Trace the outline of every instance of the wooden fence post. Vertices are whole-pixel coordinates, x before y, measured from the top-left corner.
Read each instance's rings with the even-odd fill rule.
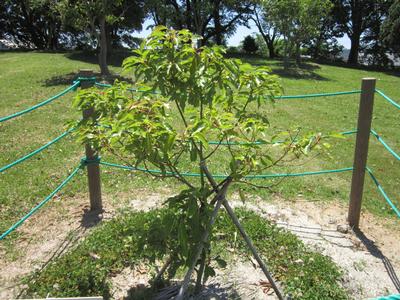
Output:
[[[100,176],[100,168],[98,163],[91,163],[87,165],[88,184],[89,190],[90,203],[90,207],[91,211],[102,211],[101,183]],[[95,161],[99,158],[95,152],[89,144],[85,144],[86,159],[90,161]],[[94,83],[92,80],[82,80],[80,85],[82,89],[86,89],[92,87]],[[89,78],[94,76],[92,70],[80,70],[79,76]],[[87,119],[92,117],[94,113],[94,108],[90,108],[83,111],[83,118]]]
[[[375,78],[363,78],[362,81],[357,130],[356,144],[355,149],[352,178],[351,186],[349,210],[348,213],[348,221],[350,226],[358,230],[359,224],[363,193],[365,173],[367,164],[369,140],[370,135],[373,111],[374,99],[376,80]]]

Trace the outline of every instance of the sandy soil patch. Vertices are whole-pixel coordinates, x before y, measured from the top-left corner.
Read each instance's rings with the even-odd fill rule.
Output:
[[[380,220],[369,214],[363,214],[360,232],[354,232],[346,226],[347,207],[331,203],[324,204],[304,201],[290,202],[279,199],[268,202],[255,198],[245,204],[236,200],[230,202],[233,207],[244,206],[259,213],[263,217],[273,220],[276,224],[289,230],[295,234],[313,249],[331,257],[345,271],[344,286],[355,299],[362,299],[400,292],[400,282],[397,276],[400,272],[400,242],[400,232],[396,231],[399,225],[382,226]],[[127,201],[117,201],[105,198],[105,211],[99,215],[90,214],[86,197],[62,199],[61,208],[52,206],[46,208],[32,218],[19,229],[25,234],[17,242],[17,246],[23,253],[14,261],[0,259],[0,299],[9,299],[17,296],[21,288],[20,278],[34,270],[40,269],[53,259],[61,255],[86,235],[99,221],[111,219],[119,208],[141,210],[145,211],[161,206],[167,197],[167,193],[159,194],[143,190],[133,195],[118,195],[119,199],[131,199]],[[218,270],[217,277],[210,279],[200,299],[275,299],[265,287],[264,277],[261,271],[251,261],[236,257],[224,270]],[[114,276],[114,299],[121,299],[127,296],[128,290],[140,286],[148,286],[147,274],[128,269]],[[4,257],[4,249],[0,249],[0,256]]]

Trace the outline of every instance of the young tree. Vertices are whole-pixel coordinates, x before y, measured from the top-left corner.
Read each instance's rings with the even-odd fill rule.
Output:
[[[329,0],[298,0],[294,1],[290,0],[265,0],[262,4],[266,9],[272,23],[282,35],[285,43],[285,68],[288,68],[289,64],[289,56],[292,51],[295,51],[296,61],[299,65],[301,59],[300,52],[302,43],[305,43],[318,34],[319,25],[329,12],[331,8],[331,4]]]
[[[134,167],[159,168],[161,178],[174,178],[186,187],[180,194],[169,199],[167,203],[172,213],[164,227],[167,233],[164,245],[169,250],[173,264],[170,269],[172,273],[180,266],[187,266],[191,272],[197,266],[197,288],[213,273],[207,237],[211,230],[211,222],[223,201],[231,184],[247,184],[247,174],[263,171],[284,162],[288,155],[298,156],[317,146],[320,139],[320,135],[301,138],[290,131],[277,136],[270,130],[267,116],[260,110],[282,92],[278,78],[265,68],[255,68],[235,60],[225,59],[222,47],[193,47],[196,39],[188,30],[176,31],[158,27],[152,33],[123,65],[125,71],[131,71],[141,93],[132,94],[124,83],[117,83],[111,88],[104,91],[89,89],[81,91],[74,102],[82,110],[92,107],[96,113],[93,118],[80,121],[77,125],[76,133],[82,142],[89,143],[99,152],[106,152]],[[219,180],[213,178],[209,167],[215,172],[216,161],[223,165],[226,177]],[[198,178],[188,179],[183,175],[189,165],[200,174]],[[274,140],[284,138],[284,142],[279,149]],[[211,138],[219,141],[214,145],[210,145]]]
[[[258,46],[256,43],[256,39],[249,35],[245,37],[242,43],[243,43],[242,46],[243,50],[247,53],[249,53],[254,54],[257,50],[258,52]]]

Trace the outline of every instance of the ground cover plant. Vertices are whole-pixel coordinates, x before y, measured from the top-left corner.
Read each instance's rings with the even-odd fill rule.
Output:
[[[164,258],[168,254],[166,246],[169,242],[168,224],[170,219],[175,217],[173,211],[166,209],[157,209],[146,213],[140,212],[121,213],[114,219],[101,225],[74,249],[49,265],[44,271],[34,274],[27,279],[29,287],[25,292],[25,296],[45,296],[50,290],[53,297],[102,295],[106,299],[110,298],[111,284],[111,278],[127,267],[136,267],[143,261],[151,265]],[[342,273],[329,258],[308,249],[296,236],[280,228],[253,212],[244,210],[236,210],[237,213],[250,237],[254,240],[262,256],[267,259],[275,276],[281,280],[286,294],[291,296],[295,299],[349,299],[340,283]],[[220,257],[223,249],[233,248],[236,257],[250,254],[243,242],[234,238],[236,229],[232,224],[227,214],[221,212],[214,227],[215,234],[211,242],[213,250],[210,255],[214,257]],[[149,288],[144,290],[133,291],[130,299],[147,299],[157,291]],[[224,263],[220,261],[220,268],[224,268]],[[170,270],[170,277],[175,272]]]
[[[0,52],[0,115],[3,116],[34,104],[43,99],[52,96],[70,84],[80,68],[97,68],[96,59],[80,53],[12,52]],[[0,195],[0,231],[3,232],[13,223],[53,189],[69,172],[83,155],[83,148],[72,142],[71,138],[66,138],[35,158],[24,163],[1,174]],[[281,76],[285,94],[290,95],[359,89],[361,77],[375,77],[379,80],[376,86],[395,99],[400,99],[400,93],[397,87],[400,82],[398,74],[322,64],[308,63],[290,72],[283,72],[281,61],[249,56],[243,59],[253,65],[266,65],[272,68],[273,72]],[[0,164],[4,165],[42,145],[65,130],[65,122],[73,118],[80,118],[79,113],[71,109],[72,93],[34,112],[0,125],[0,132],[2,140],[0,147]],[[349,95],[332,98],[323,98],[304,101],[281,101],[269,118],[277,129],[301,125],[303,132],[314,131],[342,131],[355,128],[359,95]],[[286,199],[291,200],[299,198],[314,201],[340,201],[347,205],[351,175],[344,173],[314,177],[291,178],[273,189],[275,193]],[[118,170],[102,168],[103,191],[105,195],[113,195],[118,191],[126,195],[139,188],[147,187],[151,189],[168,185],[170,189],[175,189],[173,181],[162,182],[149,180],[147,176],[135,173],[134,180],[125,180],[134,176]],[[354,144],[353,138],[349,137],[345,140],[332,141],[331,158],[318,157],[310,161],[304,161],[285,170],[275,170],[293,172],[352,166]],[[399,206],[396,197],[398,190],[396,178],[400,177],[400,171],[390,154],[382,150],[382,146],[372,138],[368,163],[372,168],[388,193]],[[377,95],[375,105],[373,126],[395,150],[400,148],[400,137],[397,129],[398,117],[392,107]],[[39,213],[40,218],[49,208],[56,207],[63,216],[62,204],[66,202],[75,204],[77,198],[87,197],[86,178],[79,175],[67,189],[62,190],[58,197]],[[363,210],[387,218],[394,218],[393,212],[380,196],[371,180],[367,177],[364,196]],[[255,190],[250,188],[244,188],[247,195],[259,195],[267,200],[269,196],[265,190]],[[11,246],[20,235],[18,231],[2,242],[1,247]],[[7,259],[14,258],[21,254],[14,248],[6,248],[14,251],[8,251]],[[121,68],[113,66],[112,72],[120,72]],[[259,184],[269,184],[263,179]],[[120,65],[119,61],[113,65]]]
[[[217,213],[222,204],[227,208],[226,195],[231,185],[249,184],[246,175],[259,174],[275,166],[284,165],[320,146],[321,134],[300,135],[296,130],[283,132],[270,130],[269,115],[258,111],[280,95],[281,88],[277,76],[271,74],[271,70],[264,67],[254,68],[237,60],[223,58],[224,50],[219,46],[195,48],[197,37],[187,30],[177,31],[158,26],[142,43],[140,49],[134,51],[134,55],[123,62],[124,71],[133,72],[135,87],[142,92],[136,94],[127,89],[126,84],[121,83],[103,91],[96,88],[83,90],[77,95],[74,105],[83,111],[92,108],[96,111],[91,118],[84,119],[73,125],[79,141],[92,145],[99,155],[105,152],[133,168],[140,167],[157,178],[174,178],[185,187],[179,194],[167,200],[167,206],[175,213],[166,226],[170,231],[167,247],[171,253],[169,261],[173,270],[185,265],[188,270],[177,298],[183,299],[193,271],[197,273],[195,294],[200,293],[202,285],[210,275],[216,274],[210,264],[208,240]],[[189,165],[199,174],[190,181],[183,175]],[[216,179],[212,174],[216,171],[215,160],[222,168],[226,178]],[[160,170],[157,175],[149,171],[152,167]],[[218,141],[211,147],[209,143],[212,138]]]

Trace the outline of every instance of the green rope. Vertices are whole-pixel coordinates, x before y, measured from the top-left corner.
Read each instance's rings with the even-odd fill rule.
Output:
[[[377,179],[374,175],[371,169],[367,167],[366,169],[369,174],[371,178],[386,201],[391,207],[400,219],[400,212],[394,204],[386,193],[383,188],[380,184]]]
[[[377,89],[375,91],[391,104],[398,109],[400,109],[400,104],[397,103],[393,100],[387,96],[381,91]]]
[[[74,130],[75,129],[69,129],[69,130],[60,135],[39,148],[24,156],[7,165],[0,168],[0,173],[1,173],[14,166],[19,164],[37,154],[41,152],[60,140],[66,136]]]
[[[76,81],[72,85],[61,92],[53,96],[48,99],[33,106],[24,110],[15,113],[4,117],[0,118],[0,123],[17,117],[30,112],[50,103],[55,100],[66,94],[70,91],[75,89],[79,86],[80,82]]]
[[[323,97],[336,96],[353,94],[357,94],[361,93],[361,90],[355,90],[351,91],[345,91],[341,92],[325,93],[312,94],[284,96],[275,97],[273,98],[277,100],[292,99],[299,99],[310,98]],[[107,84],[101,83],[96,82],[95,85],[99,87],[106,88],[112,87],[112,85],[111,84]],[[136,92],[146,92],[144,91],[138,90],[133,88],[128,89],[128,90]],[[156,94],[158,93],[156,92],[152,92]]]
[[[53,198],[55,194],[59,192],[68,182],[70,182],[82,167],[80,164],[79,166],[75,168],[65,180],[58,186],[43,200],[37,205],[27,214],[14,224],[6,231],[0,236],[0,240],[2,240],[11,233],[24,223],[25,221],[37,211],[44,205]]]
[[[354,90],[352,91],[334,92],[330,93],[326,93],[308,94],[301,95],[283,96],[275,97],[276,100],[293,99],[294,99],[315,98],[320,97],[341,96],[340,95],[361,94],[361,90]]]
[[[341,168],[343,169],[325,170],[312,172],[294,173],[270,174],[253,175],[249,175],[244,177],[246,179],[264,179],[268,178],[289,177],[297,177],[302,176],[317,175],[331,173],[337,173],[351,171],[354,169],[352,168]],[[121,165],[113,163],[105,162],[100,162],[100,164],[111,167],[134,171],[140,171],[152,174],[178,175],[177,173],[171,172],[166,171],[165,173],[160,170],[154,169],[147,169],[139,167],[134,167]],[[184,173],[178,173],[182,176],[189,177],[199,177],[202,175],[198,173],[182,172]],[[227,178],[227,175],[220,174],[211,175],[215,178],[219,178],[223,179]]]
[[[90,165],[93,164],[99,164],[101,160],[101,157],[99,156],[97,156],[93,159],[89,159],[86,157],[82,158],[81,161],[81,165],[84,166]]]
[[[96,77],[79,77],[75,80],[80,82],[85,81],[94,82],[95,84],[96,80]]]
[[[219,145],[223,146],[230,145],[259,145],[272,144],[270,145],[276,144],[280,144],[284,143],[283,141],[269,142],[258,141],[254,142],[232,142],[220,141],[222,142],[216,141],[211,141],[207,143],[210,145]],[[349,135],[357,133],[357,130],[351,130],[353,131],[348,131],[338,133],[341,135]]]
[[[398,154],[381,138],[377,132],[371,129],[371,132],[375,137],[389,152],[390,153],[399,161],[400,161],[400,155]]]
[[[379,297],[374,299],[375,300],[400,300],[400,294],[396,294],[398,295],[392,295]]]

